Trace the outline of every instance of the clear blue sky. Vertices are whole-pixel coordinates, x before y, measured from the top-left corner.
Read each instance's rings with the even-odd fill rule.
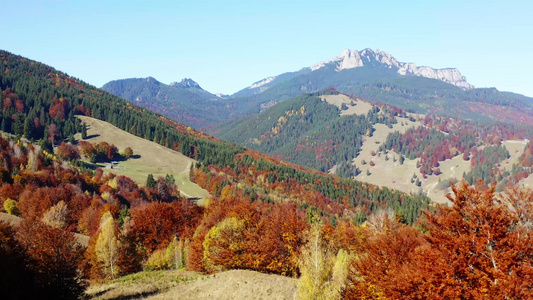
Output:
[[[152,76],[162,82],[169,83],[189,76],[210,92],[233,93],[265,77],[299,69],[335,57],[345,48],[360,50],[367,47],[387,51],[399,60],[438,68],[457,67],[470,83],[478,87],[491,87],[533,96],[533,1],[367,1],[312,1],[279,1],[275,0],[263,1],[115,1],[86,0],[82,1],[8,0],[1,4],[0,29],[0,48],[47,64],[97,86],[115,79]]]

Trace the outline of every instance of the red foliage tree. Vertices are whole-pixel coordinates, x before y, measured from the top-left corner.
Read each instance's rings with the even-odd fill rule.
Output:
[[[40,297],[44,298],[67,299],[71,299],[79,297],[83,293],[85,286],[78,271],[83,255],[84,249],[77,242],[73,233],[59,229],[50,227],[38,222],[27,221],[22,223],[19,229],[17,236],[24,248],[31,261],[31,265],[38,275],[36,276],[35,281],[42,289]]]
[[[64,160],[73,160],[80,159],[80,153],[77,147],[66,143],[62,143],[58,148],[57,153],[60,158]]]
[[[39,291],[33,283],[35,282],[35,273],[27,266],[28,258],[23,247],[16,238],[15,231],[11,226],[0,220],[0,264],[2,272],[0,272],[0,284],[2,287],[2,297],[6,299],[29,299],[39,297]]]
[[[78,146],[80,150],[81,155],[89,159],[97,154],[97,152],[93,144],[89,142],[85,141],[80,141],[78,144]]]
[[[192,234],[195,228],[201,220],[201,208],[185,200],[183,201],[176,201],[172,203],[150,203],[131,210],[133,221],[132,232],[134,241],[145,246],[149,253],[159,248],[166,247],[173,237],[185,237]]]
[[[509,200],[496,197],[493,189],[485,190],[462,183],[461,186],[452,186],[455,196],[448,198],[454,203],[453,207],[438,206],[434,213],[426,212],[427,221],[422,223],[427,235],[422,235],[413,229],[402,226],[397,229],[389,229],[369,237],[362,256],[354,261],[354,269],[358,271],[352,275],[353,288],[346,293],[351,298],[377,298],[381,297],[400,299],[479,299],[489,297],[497,299],[529,299],[533,297],[533,281],[528,279],[533,277],[533,237],[530,232],[530,222],[533,218],[533,195],[513,197]]]
[[[50,116],[55,120],[64,120],[66,117],[66,111],[68,111],[68,101],[63,98],[59,98],[61,99],[57,99],[54,101],[54,105],[50,106],[49,111]]]
[[[56,144],[55,143],[59,137],[59,130],[55,124],[50,124],[48,127],[48,131],[49,137],[48,135],[48,140],[54,144]]]

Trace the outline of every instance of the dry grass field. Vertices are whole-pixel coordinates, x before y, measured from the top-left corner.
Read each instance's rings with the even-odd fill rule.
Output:
[[[126,161],[120,161],[119,164],[112,169],[106,169],[104,164],[99,165],[106,172],[112,172],[119,175],[124,175],[131,178],[140,185],[144,185],[148,174],[153,174],[155,178],[169,174],[174,176],[179,190],[185,197],[204,199],[210,196],[209,193],[194,183],[190,181],[189,174],[190,166],[197,161],[183,155],[179,152],[175,151],[133,135],[118,128],[106,122],[84,116],[78,116],[88,127],[88,137],[87,141],[94,143],[104,141],[116,145],[120,152],[128,146],[133,149],[135,158],[132,158]],[[80,139],[79,133],[77,138]]]
[[[294,299],[297,283],[296,279],[276,275],[272,275],[246,270],[232,270],[210,275],[205,275],[195,272],[180,270],[176,271],[147,271],[129,275],[106,283],[92,285],[86,292],[88,299],[197,299],[201,300],[220,299]]]
[[[390,132],[398,131],[402,133],[411,128],[415,128],[422,125],[420,122],[398,117],[398,122],[390,128],[383,124],[374,124],[375,131],[371,137],[365,137],[363,145],[358,157],[353,160],[354,164],[359,167],[362,172],[356,177],[357,180],[400,190],[409,193],[423,193],[429,196],[436,203],[450,203],[446,196],[451,191],[442,181],[447,182],[451,179],[461,180],[463,173],[470,171],[470,161],[465,161],[459,156],[440,163],[441,176],[432,175],[424,179],[416,166],[417,159],[413,160],[405,159],[404,164],[399,163],[399,155],[393,151],[386,153],[377,151]],[[512,140],[501,143],[508,149],[511,157],[501,162],[500,166],[509,171],[517,161],[518,157],[522,154],[527,141],[519,140]],[[340,97],[334,96],[323,97],[323,100],[339,107],[350,100],[347,96]],[[523,180],[524,185],[533,187],[533,175]],[[421,186],[417,186],[410,181],[415,176],[421,181]],[[330,174],[335,172],[335,167],[330,170]],[[412,115],[417,119],[423,115]],[[370,166],[371,161],[376,165]],[[366,174],[368,169],[370,175]]]
[[[358,99],[354,100],[347,96],[342,94],[337,95],[328,95],[320,96],[320,98],[328,103],[336,106],[340,109],[342,109],[342,104],[346,104],[348,107],[348,109],[342,110],[340,114],[341,116],[348,115],[365,115],[372,109],[372,105],[368,102]]]
[[[500,165],[503,169],[511,171],[513,164],[517,163],[519,157],[523,154],[525,146],[527,145],[528,141],[526,140],[509,140],[507,141],[503,141],[502,144],[503,145],[507,148],[511,157],[508,159],[501,162]]]

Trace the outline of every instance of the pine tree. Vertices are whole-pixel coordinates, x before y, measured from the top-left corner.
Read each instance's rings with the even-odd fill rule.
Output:
[[[149,188],[155,188],[156,184],[156,182],[153,176],[153,174],[149,173],[151,174],[148,174],[146,183],[146,187]]]
[[[86,139],[87,137],[87,126],[84,122],[82,125],[81,131],[81,135],[82,139]]]

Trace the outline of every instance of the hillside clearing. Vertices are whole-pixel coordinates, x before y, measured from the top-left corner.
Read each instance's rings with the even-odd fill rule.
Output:
[[[510,158],[505,160],[500,163],[501,168],[505,170],[510,171],[512,170],[512,166],[518,162],[518,158],[522,155],[526,146],[528,142],[528,140],[509,140],[501,142],[503,143],[501,144],[506,147],[506,148],[509,152],[510,156]]]
[[[162,146],[158,144],[133,135],[114,126],[106,122],[89,117],[83,116],[78,116],[88,127],[88,137],[87,141],[94,143],[105,141],[110,144],[114,144],[120,151],[129,146],[133,149],[135,158],[130,159],[126,161],[122,161],[112,169],[103,168],[104,172],[109,172],[130,177],[138,184],[144,185],[148,174],[153,174],[155,178],[169,174],[173,175],[176,179],[176,183],[182,195],[191,198],[204,199],[210,197],[209,193],[194,183],[190,181],[189,175],[189,171],[192,165],[196,161],[178,152]],[[81,139],[78,133],[77,138]]]
[[[418,159],[410,160],[406,158],[403,165],[398,164],[399,154],[391,150],[386,154],[378,151],[379,146],[389,133],[397,130],[402,133],[406,130],[421,125],[399,117],[399,123],[404,122],[403,128],[398,124],[394,124],[392,130],[381,123],[374,126],[376,130],[372,137],[366,138],[359,156],[353,160],[353,163],[360,168],[362,172],[356,177],[357,180],[396,189],[408,193],[423,193],[432,199],[433,202],[442,203],[450,203],[446,196],[451,192],[451,188],[447,187],[447,183],[451,178],[460,181],[463,177],[463,173],[468,173],[471,169],[471,162],[463,160],[462,156],[458,156],[438,163],[441,173],[439,176],[431,175],[424,179],[416,165]],[[527,141],[519,140],[508,140],[501,143],[509,150],[510,158],[502,161],[500,165],[503,169],[510,170],[522,154]],[[527,187],[533,187],[533,176],[529,176],[520,182]],[[420,187],[411,182],[413,175],[417,176],[421,183]],[[372,167],[368,164],[371,160],[376,164]],[[371,151],[375,151],[376,155],[372,156]],[[367,169],[371,174],[367,176]],[[365,160],[366,164],[361,163]]]
[[[90,299],[201,299],[293,299],[296,291],[297,280],[277,275],[272,275],[246,270],[232,270],[210,275],[205,275],[195,272],[179,270],[180,271],[146,271],[126,276],[107,283],[99,284],[89,287],[86,293]]]
[[[337,95],[326,95],[320,96],[320,98],[330,104],[337,106],[341,111],[340,116],[349,115],[365,115],[371,110],[373,106],[369,103],[365,101],[358,99],[355,100],[343,94],[339,94]],[[342,110],[342,104],[346,104],[349,109]]]

